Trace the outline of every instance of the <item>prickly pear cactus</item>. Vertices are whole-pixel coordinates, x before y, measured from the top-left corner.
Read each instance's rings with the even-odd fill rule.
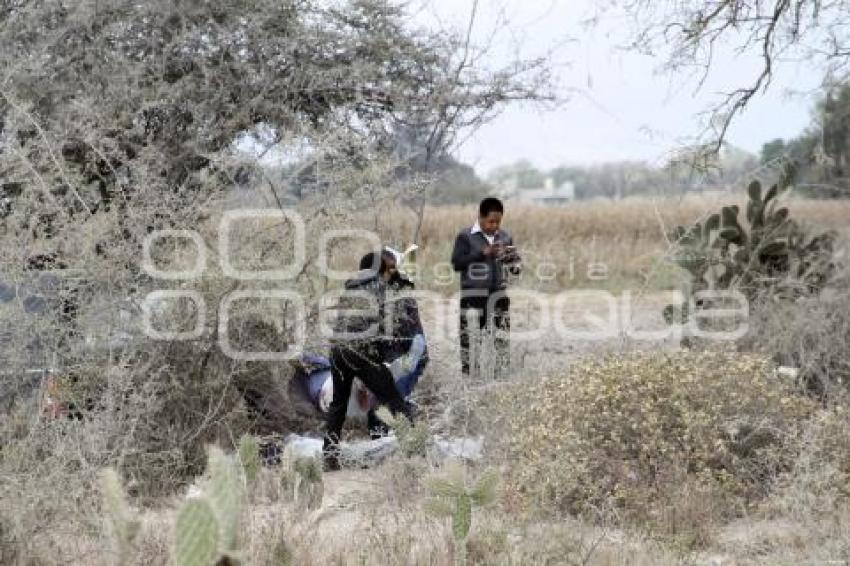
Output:
[[[495,503],[498,497],[498,485],[499,479],[496,471],[490,471],[482,475],[469,494],[474,505],[478,507],[485,507]]]
[[[240,439],[238,452],[244,475],[247,483],[249,487],[254,484],[261,468],[261,463],[259,453],[259,445],[255,437],[246,434]]]
[[[242,563],[238,553],[239,523],[243,505],[245,484],[240,461],[234,456],[228,456],[219,448],[212,446],[208,450],[207,481],[204,488],[202,497],[189,500],[179,512],[175,528],[175,548],[174,561],[179,566],[196,566],[215,564],[219,566],[235,566]]]
[[[452,530],[455,541],[460,542],[466,539],[470,531],[472,519],[472,499],[466,492],[457,496],[455,502],[455,508],[452,517]]]
[[[175,529],[175,544],[174,561],[177,566],[211,566],[219,555],[219,535],[220,529],[214,512],[209,502],[203,498],[188,500],[178,514]]]
[[[466,540],[471,529],[474,507],[487,507],[496,501],[498,478],[494,472],[484,474],[471,488],[467,486],[463,467],[458,463],[449,463],[443,475],[427,477],[426,484],[431,496],[425,503],[426,511],[439,516],[450,516],[452,523],[452,530],[456,550],[455,561],[459,564],[466,564]]]
[[[424,456],[427,452],[432,440],[430,431],[427,425],[423,423],[412,424],[405,418],[392,415],[390,411],[385,407],[380,407],[377,412],[377,416],[391,427],[398,441],[399,449],[401,453],[404,457],[409,458],[416,456]]]
[[[112,541],[118,563],[123,564],[130,560],[133,550],[133,544],[140,528],[140,522],[136,515],[132,512],[127,502],[126,497],[117,472],[109,467],[101,472],[102,509],[108,533]]]
[[[244,485],[240,477],[239,465],[235,458],[229,457],[219,448],[213,446],[209,448],[208,469],[210,478],[205,494],[209,501],[215,514],[219,528],[219,536],[222,552],[233,552],[237,550],[239,523],[244,497]]]
[[[686,303],[682,305],[668,305],[664,310],[664,316],[668,323],[685,323],[692,314],[690,310],[707,306],[691,300],[695,293],[706,290],[738,290],[751,302],[768,298],[792,298],[817,292],[824,286],[836,269],[832,259],[835,234],[830,232],[812,235],[791,218],[788,208],[779,206],[778,197],[792,187],[793,171],[788,169],[778,183],[763,192],[762,184],[755,180],[747,187],[746,227],[740,222],[738,206],[725,206],[717,213],[689,227],[677,226],[670,235],[677,244],[670,260],[690,274],[685,286]]]

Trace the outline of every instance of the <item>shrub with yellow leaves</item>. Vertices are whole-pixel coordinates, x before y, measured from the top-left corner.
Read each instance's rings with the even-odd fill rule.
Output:
[[[784,477],[776,498],[771,501],[779,510],[802,520],[814,516],[822,518],[836,510],[845,509],[850,495],[850,413],[846,404],[837,404],[820,411],[807,422],[800,439],[799,455],[790,473]]]
[[[578,362],[565,374],[545,378],[531,385],[525,382],[499,394],[496,403],[503,405],[502,415],[508,414],[503,447],[508,463],[508,484],[525,504],[549,511],[583,514],[613,507],[627,514],[658,515],[669,495],[684,485],[705,487],[688,492],[719,493],[744,505],[764,495],[778,473],[791,467],[802,423],[815,408],[815,403],[775,377],[771,363],[763,358],[735,353],[708,351],[634,353]]]

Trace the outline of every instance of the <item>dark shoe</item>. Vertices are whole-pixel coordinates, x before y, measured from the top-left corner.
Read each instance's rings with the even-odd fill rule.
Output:
[[[259,450],[259,455],[262,463],[266,466],[275,466],[281,464],[281,458],[283,451],[280,445],[275,440],[269,440],[260,443]]]
[[[421,415],[421,410],[418,404],[413,401],[407,400],[409,401],[405,401],[405,415],[412,425]]]
[[[327,453],[323,455],[323,471],[328,472],[339,471],[341,468],[338,455],[332,454]]]
[[[341,469],[340,462],[340,448],[338,443],[326,436],[324,440],[322,452],[323,460],[323,471],[337,471]]]
[[[374,411],[370,411],[367,415],[367,425],[370,437],[373,441],[389,435],[390,427],[376,415]]]

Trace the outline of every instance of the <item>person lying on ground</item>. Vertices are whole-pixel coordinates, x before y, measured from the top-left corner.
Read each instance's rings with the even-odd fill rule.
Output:
[[[387,352],[387,357],[384,361],[393,375],[397,389],[403,398],[408,402],[429,360],[426,340],[415,298],[403,295],[393,301],[399,314],[395,321],[397,338]],[[313,353],[305,353],[301,359],[294,377],[302,397],[306,396],[312,406],[322,414],[326,415],[333,396],[333,384],[330,360],[326,357]],[[377,399],[359,380],[355,380],[345,417],[366,421],[370,436],[376,438],[387,435],[389,427],[374,414],[379,404]],[[414,284],[408,279],[400,276],[389,282],[389,288],[398,291],[413,290]]]

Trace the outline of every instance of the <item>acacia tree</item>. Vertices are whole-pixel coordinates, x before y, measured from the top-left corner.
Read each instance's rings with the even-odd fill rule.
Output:
[[[371,151],[390,150],[392,132],[401,125],[431,128],[421,152],[435,153],[446,149],[457,132],[488,120],[508,101],[539,98],[546,79],[544,60],[522,61],[488,73],[468,58],[468,37],[409,29],[401,7],[373,0],[353,0],[333,8],[306,0],[231,2],[127,2],[115,1],[69,5],[6,1],[0,13],[3,81],[2,85],[3,177],[6,192],[16,194],[42,184],[44,190],[69,194],[63,205],[84,218],[115,202],[132,198],[138,175],[161,191],[209,189],[232,182],[237,171],[227,169],[227,155],[237,137],[263,127],[272,143],[305,136],[330,153],[345,154],[349,163]]]
[[[398,153],[394,142],[401,127],[430,132],[413,154],[435,155],[448,151],[462,133],[489,120],[508,102],[548,98],[549,79],[546,60],[513,61],[497,69],[486,69],[466,34],[412,28],[402,4],[380,0],[351,0],[331,3],[315,0],[184,1],[180,0],[69,2],[0,0],[0,186],[2,190],[0,263],[7,278],[20,278],[34,255],[80,275],[73,290],[77,323],[55,317],[41,335],[81,391],[76,406],[85,423],[99,422],[97,443],[79,436],[79,452],[87,471],[116,458],[149,489],[169,488],[203,464],[203,443],[216,435],[229,436],[248,426],[240,408],[253,405],[278,431],[288,423],[285,408],[266,405],[252,379],[269,373],[269,365],[225,358],[216,347],[216,312],[211,313],[210,331],[195,341],[153,342],[137,332],[103,352],[86,351],[86,337],[94,328],[107,334],[119,328],[119,306],[138,318],[142,297],[159,285],[140,269],[142,242],[152,229],[190,228],[211,239],[220,197],[236,186],[264,187],[277,205],[285,184],[312,180],[313,191],[298,204],[311,226],[351,226],[352,213],[420,183],[395,184],[397,167],[412,155]],[[293,147],[308,147],[288,179],[269,179],[257,162],[260,155],[291,153]],[[233,322],[238,339],[255,336],[272,343],[282,340],[273,330],[280,319],[252,325],[247,316]],[[265,245],[292,235],[284,231],[269,235],[265,227],[252,233],[255,265],[281,261]],[[192,285],[214,301],[243,285],[213,273]],[[21,318],[3,347],[24,350],[34,329]],[[316,280],[309,261],[292,285],[312,293]],[[2,374],[3,394],[19,385],[21,373]],[[0,502],[29,476],[11,474]],[[19,433],[0,425],[0,445],[9,446]],[[27,443],[56,441],[31,434]],[[54,453],[35,444],[22,451]],[[26,413],[31,405],[22,400],[16,410]],[[190,320],[192,309],[174,309]],[[249,157],[239,148],[246,143],[252,147]]]
[[[700,72],[702,84],[709,72],[719,71],[715,57],[720,48],[739,53],[751,53],[760,58],[761,65],[750,81],[726,93],[718,104],[710,110],[711,118],[702,149],[715,152],[720,149],[730,125],[751,102],[755,95],[770,88],[775,71],[786,62],[803,60],[824,70],[826,86],[843,83],[850,71],[850,30],[847,26],[850,3],[845,0],[615,0],[610,3],[627,12],[634,26],[632,46],[650,54],[661,54],[664,59],[664,69],[673,72]]]

